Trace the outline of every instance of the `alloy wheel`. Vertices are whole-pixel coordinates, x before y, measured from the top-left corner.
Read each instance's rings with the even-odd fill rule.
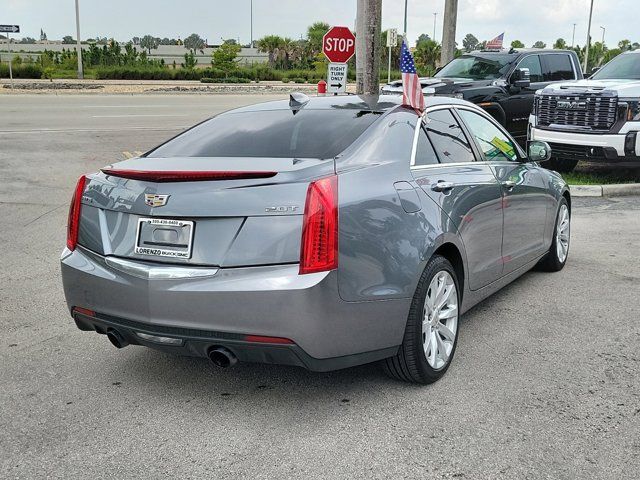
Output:
[[[434,275],[430,283],[425,300],[422,328],[422,336],[424,353],[428,363],[434,370],[439,370],[445,367],[449,362],[457,334],[459,309],[456,285],[450,273],[444,269]]]
[[[556,229],[556,251],[558,260],[560,263],[564,263],[567,257],[569,248],[570,238],[570,217],[567,205],[561,205],[558,217]]]

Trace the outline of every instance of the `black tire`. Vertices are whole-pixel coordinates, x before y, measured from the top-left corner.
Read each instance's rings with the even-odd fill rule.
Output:
[[[563,197],[560,201],[558,207],[555,219],[555,223],[553,235],[553,240],[549,251],[543,259],[541,259],[537,266],[537,269],[548,272],[557,272],[563,269],[567,262],[569,251],[567,253],[563,261],[558,257],[557,250],[557,239],[558,219],[563,205],[567,207],[570,223],[571,214],[566,198]]]
[[[542,164],[545,168],[556,171],[562,173],[568,173],[574,170],[578,162],[578,160],[565,159],[561,158],[553,157]]]
[[[458,339],[459,314],[455,333],[455,337],[448,361],[442,368],[435,370],[428,362],[423,347],[422,325],[424,314],[425,299],[431,282],[435,275],[444,270],[450,274],[453,279],[457,291],[458,310],[461,304],[461,294],[456,274],[450,262],[442,256],[435,255],[428,263],[420,279],[411,304],[403,341],[396,356],[383,360],[383,368],[390,377],[403,381],[424,384],[434,383],[444,375],[452,362]]]

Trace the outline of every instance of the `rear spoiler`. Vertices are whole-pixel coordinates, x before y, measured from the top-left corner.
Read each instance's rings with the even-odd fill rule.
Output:
[[[179,182],[202,181],[227,180],[270,178],[276,175],[278,172],[268,171],[162,171],[128,170],[104,168],[100,170],[106,175],[135,180],[157,182]]]

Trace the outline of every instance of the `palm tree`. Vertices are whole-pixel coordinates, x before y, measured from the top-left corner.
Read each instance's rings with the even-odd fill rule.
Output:
[[[439,62],[441,54],[441,47],[438,42],[431,40],[427,40],[419,43],[414,52],[414,57],[418,65],[419,66],[427,70],[430,75],[435,71],[437,62]]]
[[[277,58],[280,52],[283,40],[280,36],[274,35],[269,35],[262,38],[257,41],[257,45],[258,51],[268,54],[268,63],[270,68],[275,68]]]
[[[286,37],[282,39],[280,47],[280,54],[284,69],[289,69],[291,66],[291,62],[294,57],[295,59],[296,52],[298,48],[298,43],[294,40],[290,38]]]

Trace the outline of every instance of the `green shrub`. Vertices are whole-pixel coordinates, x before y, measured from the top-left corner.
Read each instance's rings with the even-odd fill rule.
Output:
[[[20,65],[13,65],[12,70],[13,78],[28,79],[38,79],[42,78],[43,70],[41,66],[36,64],[30,64],[24,63]],[[4,63],[0,64],[0,78],[9,78],[9,65]]]
[[[289,77],[284,76],[281,81],[284,83],[289,83],[290,81]]]
[[[293,82],[299,84],[301,84],[306,82],[306,79],[301,77],[295,77],[297,78],[293,78]]]
[[[147,67],[125,66],[114,66],[112,67],[97,67],[95,73],[96,79],[105,80],[117,79],[134,80],[171,80],[175,78],[175,75],[182,70],[172,70],[160,67]]]
[[[251,80],[246,78],[231,77],[227,78],[211,78],[205,77],[200,79],[201,83],[236,83],[240,84],[251,83]]]

